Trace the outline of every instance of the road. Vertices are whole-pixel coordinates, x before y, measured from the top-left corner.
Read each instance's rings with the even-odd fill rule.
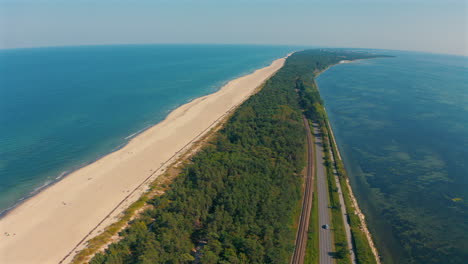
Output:
[[[331,150],[331,148],[329,151],[332,162],[334,164],[333,169],[333,171],[336,183],[338,190],[341,212],[342,217],[345,229],[347,239],[348,249],[352,263],[357,264],[355,254],[352,242],[352,238],[350,226],[347,216],[347,212],[341,187],[339,180],[337,171],[336,167],[335,158]],[[334,137],[332,133],[330,133],[332,138],[329,139],[334,141]],[[338,154],[338,158],[340,158],[341,160],[341,158]],[[330,124],[328,124],[329,126],[330,128]]]
[[[309,226],[310,214],[312,206],[314,179],[314,165],[313,144],[313,140],[309,124],[307,119],[303,117],[304,124],[306,129],[308,150],[307,153],[308,158],[306,175],[305,176],[305,185],[303,199],[302,209],[297,233],[296,237],[295,250],[291,262],[293,264],[303,264],[306,250],[308,228]]]
[[[326,169],[324,164],[323,153],[323,148],[321,135],[318,128],[318,124],[313,124],[314,129],[315,141],[315,149],[317,185],[318,206],[319,220],[319,264],[330,264],[334,263],[331,254],[333,252],[332,243],[332,234],[330,229],[324,229],[323,226],[327,225],[331,226],[329,206],[329,200],[326,176]]]

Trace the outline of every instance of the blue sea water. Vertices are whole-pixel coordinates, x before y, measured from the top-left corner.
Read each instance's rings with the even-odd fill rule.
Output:
[[[130,45],[126,46],[103,46],[65,47],[1,50],[0,55],[0,212],[12,206],[20,200],[71,171],[112,151],[126,143],[131,135],[163,120],[171,110],[195,98],[215,92],[228,81],[268,65],[275,60],[298,48],[281,46],[196,45]]]
[[[318,77],[317,82],[323,99],[356,196],[367,217],[367,221],[376,241],[384,263],[465,263],[468,258],[468,71],[468,57],[407,52],[377,51],[377,53],[397,56],[396,57],[365,60],[334,66]]]

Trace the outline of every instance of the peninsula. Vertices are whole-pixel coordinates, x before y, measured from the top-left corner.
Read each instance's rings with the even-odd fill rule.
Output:
[[[121,263],[163,263],[168,261],[179,263],[216,263],[220,262],[287,263],[379,263],[378,254],[350,188],[315,80],[317,74],[340,62],[377,57],[368,53],[318,49],[297,52],[287,57],[276,60],[269,66],[232,81],[215,93],[197,99],[176,109],[162,122],[150,128],[134,138],[124,147],[71,174],[22,204],[0,220],[0,231],[6,235],[0,242],[0,263],[106,263],[112,260]]]
[[[307,50],[292,54],[280,70],[264,84],[259,92],[248,99],[229,117],[222,129],[214,133],[199,152],[180,165],[177,175],[165,193],[149,199],[147,209],[133,220],[114,240],[118,241],[100,249],[101,253],[83,251],[74,261],[78,263],[86,262],[92,256],[90,263],[107,263],[108,261],[162,263],[169,261],[179,263],[332,263],[379,263],[378,257],[370,237],[365,234],[365,222],[360,221],[356,205],[351,204],[352,196],[340,158],[330,159],[337,149],[332,140],[325,111],[314,80],[316,75],[329,67],[342,61],[378,57],[372,54],[337,50]],[[321,202],[322,214],[331,216],[328,223],[319,225],[316,206]],[[345,223],[341,207],[346,208],[351,221]],[[314,199],[317,187],[322,194],[322,201]],[[315,187],[315,177],[320,174],[320,185]],[[305,148],[313,142],[323,142],[314,147]],[[313,137],[305,135],[314,130]],[[303,174],[307,162],[309,169]],[[329,198],[332,206],[326,206]],[[318,259],[319,254],[328,257]],[[297,233],[296,246],[293,241]],[[341,189],[339,198],[337,186]],[[353,254],[348,254],[350,248]]]

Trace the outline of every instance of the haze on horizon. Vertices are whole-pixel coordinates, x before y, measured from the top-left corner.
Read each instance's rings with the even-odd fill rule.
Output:
[[[58,0],[0,0],[0,49],[32,47],[80,45],[173,43],[258,44],[345,47],[407,50],[454,54],[468,56],[468,0],[338,0],[323,1],[315,0],[238,0],[234,1],[220,0],[156,0],[152,1],[108,0],[95,1],[87,0],[64,1]]]

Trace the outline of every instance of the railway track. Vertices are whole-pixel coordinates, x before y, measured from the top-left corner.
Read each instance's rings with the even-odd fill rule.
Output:
[[[314,151],[312,134],[308,120],[303,116],[304,125],[306,130],[307,136],[307,160],[308,158],[307,169],[305,179],[305,184],[301,215],[296,237],[295,248],[291,261],[292,264],[303,264],[306,250],[307,238],[311,208],[312,208],[313,193],[314,179]]]

